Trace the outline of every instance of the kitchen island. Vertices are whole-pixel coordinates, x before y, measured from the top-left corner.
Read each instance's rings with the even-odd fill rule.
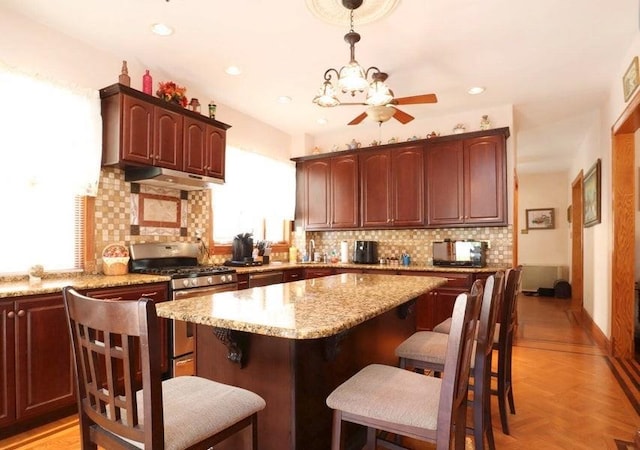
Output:
[[[332,390],[367,364],[376,363],[397,365],[394,348],[415,331],[414,299],[446,283],[446,278],[432,277],[344,273],[326,277],[191,298],[157,305],[158,316],[196,323],[196,373],[200,376],[252,390],[264,398],[268,406],[259,414],[258,429],[261,450],[301,449],[308,450],[325,450],[330,447],[331,413],[324,400]],[[244,442],[229,440],[219,448],[238,450],[245,447]],[[351,441],[359,440],[362,434],[358,428],[346,431]]]

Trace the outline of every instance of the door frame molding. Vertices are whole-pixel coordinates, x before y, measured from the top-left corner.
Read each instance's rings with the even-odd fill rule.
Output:
[[[616,357],[633,359],[634,351],[634,339],[635,261],[635,218],[637,205],[635,183],[636,170],[635,165],[635,133],[640,127],[640,96],[637,92],[611,129],[611,171],[613,242],[611,276],[611,331],[610,342],[611,354]]]
[[[571,309],[581,311],[583,307],[584,275],[584,270],[583,266],[584,262],[583,243],[584,239],[583,230],[583,171],[581,170],[571,185],[571,195],[572,199],[571,208],[571,281],[572,288],[571,297]]]

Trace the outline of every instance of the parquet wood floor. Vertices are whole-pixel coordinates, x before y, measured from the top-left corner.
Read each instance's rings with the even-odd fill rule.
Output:
[[[520,296],[518,304],[519,324],[513,356],[513,378],[516,414],[509,417],[511,435],[507,436],[501,432],[496,400],[492,398],[494,434],[498,450],[542,449],[546,450],[603,449],[618,450],[628,448],[620,442],[633,441],[634,434],[640,427],[640,417],[615,376],[606,354],[599,349],[589,335],[578,325],[569,309],[570,300],[540,297]],[[75,417],[69,417],[40,428],[0,441],[0,450],[26,450],[39,449],[60,450],[79,449],[79,434]],[[404,444],[415,450],[434,449],[431,445],[410,441]],[[474,449],[472,438],[467,438],[467,449]],[[637,390],[637,385],[631,384],[631,389]]]

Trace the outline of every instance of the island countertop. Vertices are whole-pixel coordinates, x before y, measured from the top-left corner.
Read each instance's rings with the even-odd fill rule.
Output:
[[[325,277],[207,295],[156,304],[157,316],[221,328],[289,339],[313,339],[327,337],[340,333],[409,301],[446,283],[446,278],[432,277],[345,273]]]

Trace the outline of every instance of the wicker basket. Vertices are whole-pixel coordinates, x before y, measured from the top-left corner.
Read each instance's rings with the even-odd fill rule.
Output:
[[[129,254],[127,248],[120,244],[111,244],[106,246],[102,253],[103,269],[103,273],[106,275],[124,275],[128,273]],[[107,255],[115,255],[113,256],[105,256]]]
[[[103,265],[103,271],[104,275],[124,275],[128,273],[128,267],[129,257],[102,257]]]

